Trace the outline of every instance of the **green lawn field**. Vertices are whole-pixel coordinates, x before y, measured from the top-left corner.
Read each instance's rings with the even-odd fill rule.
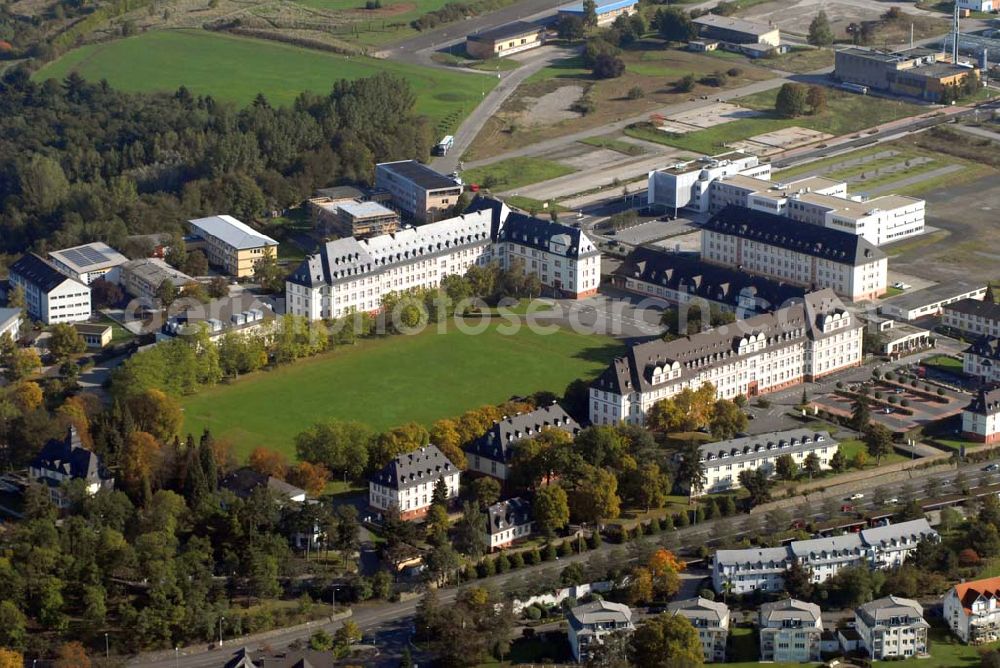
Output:
[[[464,171],[461,176],[465,182],[484,185],[494,191],[500,191],[509,190],[567,175],[573,173],[576,169],[551,160],[529,157],[519,157],[500,161],[492,164]]]
[[[513,395],[525,395],[542,389],[561,393],[572,379],[595,377],[622,348],[613,339],[558,329],[549,334],[534,333],[523,327],[514,335],[505,335],[492,326],[480,335],[463,334],[453,328],[443,335],[431,330],[414,336],[397,336],[372,340],[271,371],[251,375],[230,384],[215,387],[183,400],[185,419],[184,433],[200,433],[204,427],[231,441],[238,456],[244,457],[258,445],[294,454],[292,444],[295,435],[317,421],[333,418],[358,420],[380,430],[413,420],[427,425],[441,417],[456,416],[470,408],[502,402]]]
[[[408,80],[417,96],[417,111],[451,129],[480,102],[484,93],[496,86],[496,77],[457,72],[359,56],[344,56],[277,43],[197,30],[151,31],[139,36],[77,48],[37,72],[34,79],[63,78],[73,70],[92,82],[107,79],[111,85],[125,90],[145,92],[174,90],[183,85],[196,94],[210,94],[218,99],[247,104],[261,91],[273,105],[288,105],[303,91],[328,92],[336,80],[362,78],[382,71],[399,75]]]

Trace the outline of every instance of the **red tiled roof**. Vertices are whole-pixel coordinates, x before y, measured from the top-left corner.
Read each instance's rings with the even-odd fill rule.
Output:
[[[971,613],[971,606],[976,599],[981,596],[995,598],[1000,597],[1000,577],[994,577],[958,584],[955,587],[956,594],[967,613]]]

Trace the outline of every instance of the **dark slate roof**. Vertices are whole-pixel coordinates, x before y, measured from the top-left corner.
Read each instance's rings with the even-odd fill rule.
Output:
[[[266,487],[277,494],[289,498],[305,494],[305,491],[275,477],[260,473],[248,467],[243,467],[227,475],[221,482],[222,487],[231,491],[240,498],[248,498],[254,490],[260,487]]]
[[[590,240],[580,229],[547,220],[532,217],[513,210],[507,217],[500,230],[498,241],[507,241],[546,252],[553,252],[550,242],[560,243],[566,247],[562,254],[572,258],[594,255],[599,252]]]
[[[653,367],[678,363],[681,368],[681,377],[669,383],[678,383],[697,374],[706,367],[723,363],[738,354],[740,344],[749,337],[764,338],[767,348],[776,349],[795,344],[807,338],[815,340],[847,330],[839,328],[827,333],[821,332],[822,320],[828,317],[845,317],[851,319],[850,330],[863,326],[846,309],[830,288],[806,294],[802,302],[768,313],[667,342],[659,339],[632,345],[624,356],[616,358],[592,385],[596,388],[622,395],[636,391],[648,391],[654,387],[651,381]]]
[[[944,310],[948,311],[952,311],[991,320],[1000,320],[1000,304],[977,299],[970,299],[961,300],[944,306]]]
[[[985,336],[979,338],[968,347],[964,352],[991,360],[1000,360],[1000,338]]]
[[[815,257],[853,266],[865,264],[885,258],[885,253],[859,235],[797,221],[790,218],[743,207],[730,205],[719,212],[703,226],[704,229],[723,234],[735,236],[809,255]]]
[[[110,474],[103,466],[100,458],[96,453],[84,448],[75,427],[70,427],[65,438],[49,440],[31,463],[31,467],[66,475],[72,478],[85,480],[89,483],[96,483],[110,479]]]
[[[535,23],[520,21],[516,21],[491,29],[467,35],[467,39],[473,41],[500,41],[540,32],[543,28]]]
[[[455,180],[444,175],[421,163],[414,160],[399,161],[379,164],[378,166],[388,170],[426,190],[434,190],[459,187]]]
[[[996,413],[1000,413],[1000,386],[993,388],[983,388],[979,390],[965,410],[981,415],[991,415]]]
[[[760,312],[773,310],[793,300],[801,300],[805,294],[805,288],[783,283],[738,270],[709,264],[698,259],[647,247],[636,247],[612,275],[628,278],[701,297],[705,299],[736,306],[749,299],[753,299]]]
[[[47,293],[68,280],[75,280],[61,273],[53,264],[33,253],[27,253],[12,264],[9,269],[10,274],[17,274],[32,283],[38,286],[42,291]]]
[[[510,462],[513,452],[512,446],[519,441],[536,436],[546,429],[558,429],[575,436],[580,430],[581,426],[556,403],[530,412],[504,418],[494,423],[485,434],[472,442],[466,449],[469,454],[500,462]]]
[[[511,527],[525,525],[531,521],[531,506],[526,500],[518,497],[492,504],[486,511],[487,519],[487,532],[492,535],[511,528]]]
[[[423,483],[431,482],[436,483],[438,479],[458,471],[455,465],[434,445],[428,445],[409,453],[399,455],[372,477],[371,481],[376,484],[395,489],[402,490]]]

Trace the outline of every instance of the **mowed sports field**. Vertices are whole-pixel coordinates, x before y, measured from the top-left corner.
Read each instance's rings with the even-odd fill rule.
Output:
[[[196,94],[209,94],[218,99],[246,105],[262,92],[273,105],[289,105],[302,91],[329,92],[336,80],[361,78],[385,71],[405,78],[417,96],[416,111],[451,127],[476,107],[485,92],[496,86],[497,77],[457,72],[359,56],[345,56],[277,43],[197,30],[150,31],[137,36],[105,43],[84,46],[72,51],[38,71],[34,76],[35,80],[62,79],[74,70],[90,82],[105,79],[113,86],[123,90],[143,92],[172,91],[183,85]]]
[[[573,379],[595,377],[622,348],[613,338],[580,334],[560,329],[550,334],[534,333],[523,327],[515,335],[504,335],[494,326],[479,335],[464,334],[453,329],[442,335],[433,330],[412,336],[397,336],[367,341],[272,371],[254,374],[230,384],[214,387],[184,400],[185,432],[200,433],[204,427],[232,442],[237,455],[243,458],[258,445],[281,451],[294,458],[294,435],[318,421],[335,418],[359,421],[380,431],[412,420],[428,426],[436,419],[460,415],[466,410],[486,404],[497,404],[511,397],[548,389],[560,395]]]

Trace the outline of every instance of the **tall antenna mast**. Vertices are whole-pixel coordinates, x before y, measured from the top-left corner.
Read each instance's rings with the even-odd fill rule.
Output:
[[[952,48],[952,60],[953,64],[958,64],[958,50],[960,26],[960,13],[959,4],[956,0],[954,4],[953,17]]]

